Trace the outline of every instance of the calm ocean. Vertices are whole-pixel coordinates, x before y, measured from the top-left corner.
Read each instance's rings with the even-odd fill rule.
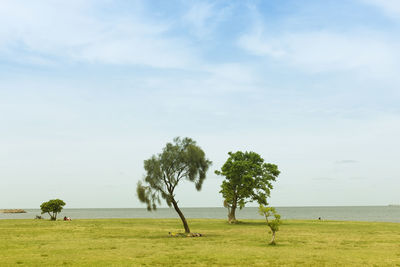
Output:
[[[320,217],[324,220],[337,220],[368,221],[400,222],[400,206],[340,206],[336,207],[278,207],[277,210],[281,214],[283,219],[316,219]],[[67,216],[73,219],[113,218],[179,218],[174,209],[164,208],[160,208],[156,211],[150,212],[142,208],[111,208],[107,209],[64,209],[59,217]],[[202,218],[227,219],[227,210],[224,208],[181,208],[187,218]],[[26,209],[27,213],[19,214],[6,214],[0,213],[0,219],[33,219],[36,215],[40,215],[40,209]],[[257,213],[257,208],[251,207],[248,207],[237,211],[237,219],[264,219]]]

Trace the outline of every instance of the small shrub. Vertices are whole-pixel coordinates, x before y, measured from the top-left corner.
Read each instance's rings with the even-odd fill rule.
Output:
[[[272,239],[270,243],[270,245],[276,245],[275,239],[276,233],[278,230],[279,232],[279,227],[282,223],[281,219],[280,221],[281,216],[276,212],[275,208],[261,205],[259,207],[259,211],[260,215],[264,216],[266,220],[267,224],[271,231],[272,235]]]

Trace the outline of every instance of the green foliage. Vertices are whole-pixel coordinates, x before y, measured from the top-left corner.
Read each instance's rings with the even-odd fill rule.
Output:
[[[46,202],[42,203],[40,207],[42,212],[41,212],[42,214],[47,213],[49,214],[51,220],[56,220],[57,214],[61,212],[63,208],[66,204],[63,200],[57,199],[53,199]]]
[[[234,153],[230,152],[228,153],[229,157],[222,167],[220,171],[214,171],[218,175],[225,176],[225,179],[222,183],[220,192],[225,199],[224,206],[234,210],[238,207],[241,209],[249,202],[256,201],[260,204],[267,205],[267,198],[270,194],[270,191],[273,187],[271,182],[276,180],[280,172],[278,169],[277,165],[264,162],[260,155],[254,152],[243,152],[239,151]]]
[[[146,173],[143,181],[139,181],[137,187],[137,194],[140,201],[147,204],[147,210],[154,210],[163,198],[170,207],[174,196],[174,190],[181,180],[184,179],[195,183],[196,190],[200,190],[203,182],[206,177],[206,173],[211,163],[205,156],[204,152],[192,139],[188,138],[181,139],[178,137],[173,140],[175,143],[167,143],[162,152],[158,155],[154,155],[149,159],[144,161],[144,166]]]
[[[271,245],[275,245],[275,234],[278,230],[279,232],[279,227],[282,223],[281,219],[280,221],[281,216],[277,213],[275,208],[271,207],[263,206],[265,205],[260,205],[259,208],[259,214],[265,217],[267,224],[271,231],[273,235],[272,241],[270,243]]]
[[[184,224],[186,233],[189,231],[184,217],[177,205],[174,192],[180,181],[187,180],[194,183],[197,190],[201,189],[203,182],[206,177],[206,173],[211,163],[205,156],[204,151],[197,145],[195,141],[189,138],[180,138],[178,137],[173,140],[173,143],[167,143],[161,154],[154,155],[149,159],[144,161],[144,167],[146,174],[143,180],[138,182],[137,187],[137,195],[140,201],[146,204],[149,211],[156,209],[161,202],[161,199],[164,199],[169,207],[173,206],[181,218]]]

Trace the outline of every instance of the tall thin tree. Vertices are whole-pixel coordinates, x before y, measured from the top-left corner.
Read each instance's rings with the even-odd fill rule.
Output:
[[[164,199],[169,207],[173,206],[182,221],[186,233],[191,233],[188,224],[184,215],[178,206],[178,202],[175,196],[175,189],[182,180],[187,180],[194,183],[197,190],[201,190],[203,182],[206,177],[206,173],[212,162],[207,159],[203,150],[197,145],[195,141],[189,138],[182,138],[176,137],[172,143],[167,143],[161,154],[154,155],[149,159],[144,161],[144,167],[146,174],[142,181],[139,181],[137,185],[137,195],[140,201],[147,204],[147,208],[149,211],[157,209],[157,205],[161,204],[161,199]]]

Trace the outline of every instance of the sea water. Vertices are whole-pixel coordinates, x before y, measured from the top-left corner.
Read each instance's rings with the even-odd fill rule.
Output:
[[[281,215],[283,219],[310,219],[314,220],[320,218],[325,220],[371,221],[394,222],[400,222],[400,206],[341,206],[335,207],[331,206],[329,207],[277,207],[277,211]],[[75,219],[121,218],[178,218],[177,214],[173,208],[160,208],[155,211],[149,212],[143,208],[91,208],[87,209],[65,209],[59,214],[59,218],[66,216]],[[223,219],[227,219],[227,209],[220,207],[208,207],[206,208],[182,208],[182,211],[187,218],[200,218]],[[0,219],[33,219],[37,215],[41,215],[40,209],[26,209],[27,213],[15,214],[6,214],[0,213]],[[237,210],[236,219],[264,219],[258,213],[257,207],[247,207],[241,210]],[[49,216],[44,213],[43,217],[47,218]]]

